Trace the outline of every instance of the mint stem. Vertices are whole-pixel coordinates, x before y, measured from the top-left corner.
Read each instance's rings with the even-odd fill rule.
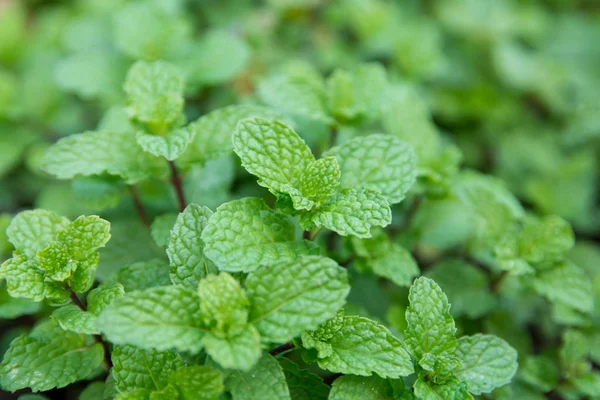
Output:
[[[269,351],[269,352],[272,356],[276,356],[279,354],[295,349],[296,347],[293,343],[289,342],[279,346]]]
[[[169,165],[171,172],[171,182],[175,190],[177,198],[180,213],[184,211],[187,205],[184,194],[182,182],[175,164],[173,161],[169,161]]]
[[[141,223],[146,226],[150,226],[149,220],[138,192],[136,187],[130,184],[129,190],[133,203],[135,209],[137,213]]]

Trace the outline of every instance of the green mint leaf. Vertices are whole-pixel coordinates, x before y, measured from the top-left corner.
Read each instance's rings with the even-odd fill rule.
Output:
[[[550,357],[542,355],[537,356],[530,356],[519,368],[519,377],[528,384],[544,392],[549,392],[558,384],[559,378],[559,369],[554,360]]]
[[[15,255],[14,257],[4,262],[0,268],[0,276],[5,277],[7,290],[11,297],[30,299],[35,302],[39,302],[46,298],[53,300],[59,303],[66,301],[69,296],[69,292],[63,287],[62,283],[54,282],[46,282],[44,272],[36,267],[35,263],[29,260],[23,255]]]
[[[218,275],[209,275],[200,281],[198,288],[198,295],[200,299],[200,307],[204,323],[208,329],[215,333],[227,336],[239,334],[245,329],[248,319],[249,302],[246,293],[242,288],[239,282],[228,273],[222,273]]]
[[[336,379],[332,385],[331,392],[328,399],[331,400],[391,400],[396,399],[391,386],[388,381],[377,376],[366,377],[347,375]]]
[[[334,157],[326,157],[311,162],[307,167],[300,177],[297,183],[297,190],[289,190],[288,188],[295,209],[302,210],[310,210],[321,206],[336,193],[340,184],[340,170],[337,162]]]
[[[329,156],[335,156],[338,161],[341,171],[341,187],[350,189],[365,188],[379,192],[391,205],[403,200],[406,194],[416,181],[417,173],[417,157],[413,148],[408,144],[394,137],[380,134],[376,134],[349,140],[341,145],[330,150],[325,154]]]
[[[455,378],[443,384],[436,384],[432,382],[428,382],[421,377],[414,383],[414,393],[418,399],[427,400],[438,400],[442,399],[447,400],[473,400],[473,396],[468,391],[467,384]]]
[[[178,391],[174,386],[169,384],[163,389],[156,391],[151,392],[149,398],[149,400],[168,400],[179,399],[179,395]]]
[[[391,334],[388,329],[374,321],[362,317],[353,316],[342,318],[339,324],[325,336],[323,331],[312,332],[305,332],[302,336],[303,345],[308,348],[314,348],[318,350],[317,362],[321,368],[334,372],[365,376],[376,374],[382,377],[398,378],[402,376],[408,376],[414,372],[413,365],[409,355],[404,349],[402,342]]]
[[[424,370],[429,372],[427,375],[429,381],[439,385],[446,383],[454,377],[454,372],[462,367],[462,361],[457,357],[449,355],[438,355],[427,353],[419,360],[419,364]]]
[[[407,328],[404,333],[407,347],[413,356],[419,361],[425,353],[430,353],[436,355],[453,354],[456,348],[456,341],[455,336],[456,330],[454,321],[449,311],[450,305],[446,296],[438,285],[431,279],[424,277],[419,277],[410,288],[409,299],[410,304],[406,311]]]
[[[169,376],[173,372],[185,366],[179,355],[171,351],[167,351],[145,350],[131,346],[115,345],[111,353],[111,358],[113,363],[112,374],[115,384],[116,389],[120,392],[127,392],[141,389],[151,391],[164,389],[169,384]]]
[[[198,296],[193,290],[180,286],[166,286],[153,288],[129,293],[122,297],[117,298],[98,315],[97,324],[98,328],[112,343],[134,345],[144,349],[150,349],[165,350],[174,348],[180,351],[188,351],[196,354],[202,347],[201,340],[206,330],[201,325],[202,318]]]
[[[233,150],[232,136],[239,122],[252,117],[258,117],[272,119],[285,120],[284,115],[267,107],[256,105],[246,104],[248,105],[233,105],[217,109],[201,117],[189,125],[196,131],[196,135],[192,143],[179,160],[185,162],[204,162],[230,154]]]
[[[263,400],[268,399],[291,400],[290,393],[281,367],[275,358],[265,353],[262,356],[254,368],[249,372],[235,371],[231,372],[227,377],[225,383],[230,392],[234,400]]]
[[[184,102],[183,93],[183,77],[175,66],[163,61],[149,62],[138,61],[130,69],[125,80],[124,87],[128,100],[128,110],[130,118],[140,123],[151,133],[159,135],[166,135],[173,128],[180,124],[184,118],[183,113]]]
[[[90,291],[87,296],[87,311],[97,317],[107,306],[111,304],[114,299],[121,297],[125,294],[125,288],[119,283],[111,285],[103,284]]]
[[[333,260],[318,256],[304,256],[294,261],[284,261],[259,268],[250,274],[246,280],[245,285],[251,305],[249,321],[257,327],[264,342],[286,342],[301,334],[305,330],[314,330],[322,323],[335,316],[337,311],[342,307],[349,292],[348,276],[346,270],[342,268]]]
[[[143,151],[137,143],[134,131],[113,131],[87,132],[62,138],[58,142],[48,149],[40,162],[40,169],[59,179],[72,179],[77,176],[101,175],[105,173],[121,177],[129,184],[133,184],[151,176],[164,175],[167,167],[164,161]]]
[[[313,223],[318,227],[326,228],[344,236],[350,235],[365,238],[371,237],[371,227],[376,226],[385,227],[391,223],[391,211],[387,200],[377,192],[367,189],[344,189],[334,196],[322,207],[308,215],[303,217]]]
[[[156,217],[152,222],[150,228],[151,232],[151,236],[158,246],[165,248],[167,247],[170,239],[171,231],[175,224],[178,216],[178,214],[174,213],[168,213]]]
[[[165,262],[161,260],[150,260],[137,262],[130,264],[119,270],[112,279],[121,284],[126,292],[130,292],[136,290],[142,290],[158,286],[168,286],[171,282],[169,275],[169,265]]]
[[[51,318],[55,320],[62,329],[73,332],[92,335],[100,333],[96,327],[96,316],[88,312],[81,310],[78,306],[72,305],[67,305],[57,309],[52,313]]]
[[[414,278],[419,275],[419,267],[409,251],[395,243],[390,243],[382,253],[378,253],[373,259],[366,259],[365,261],[376,275],[386,278],[390,280],[399,286],[408,287]]]
[[[538,273],[533,283],[535,289],[538,293],[554,303],[559,303],[580,311],[586,313],[592,312],[594,305],[592,285],[589,278],[583,270],[571,262],[565,262],[547,270],[544,270]]]
[[[201,237],[205,244],[204,253],[221,271],[237,272],[241,271],[248,272],[256,269],[261,265],[269,265],[277,262],[294,260],[301,255],[313,253],[316,248],[314,243],[306,241],[295,241],[296,228],[290,219],[286,216],[269,208],[262,199],[254,198],[246,198],[222,204],[210,218],[204,230]]]
[[[169,383],[177,388],[180,400],[217,400],[224,390],[224,378],[222,373],[212,368],[198,365],[191,365],[179,369],[171,373],[169,377]]]
[[[67,282],[72,290],[77,293],[87,292],[92,286],[94,282],[95,273],[99,262],[99,253],[95,252],[88,256],[87,258],[77,262],[77,267]]]
[[[561,261],[565,258],[566,253],[573,247],[575,240],[573,232],[569,223],[563,219],[557,216],[547,216],[538,221],[530,221],[526,223],[520,236],[519,245],[520,255],[529,263],[535,265],[546,265]]]
[[[292,187],[297,187],[300,177],[314,159],[311,151],[302,138],[291,128],[279,121],[256,118],[240,121],[232,138],[234,150],[241,160],[243,167],[249,172],[259,178],[258,184],[268,188],[274,192],[286,192]]]
[[[105,382],[93,382],[87,386],[80,394],[79,400],[104,400]]]
[[[119,178],[111,176],[90,176],[75,178],[71,183],[71,188],[75,199],[91,209],[102,210],[106,208],[113,208],[117,206],[123,197],[126,187],[125,183]]]
[[[261,357],[261,338],[257,329],[252,325],[246,325],[242,331],[237,333],[226,336],[216,333],[208,333],[202,340],[205,350],[211,358],[223,368],[240,370],[245,371],[250,371]]]
[[[80,216],[59,232],[57,237],[59,241],[66,245],[69,249],[70,254],[73,259],[77,261],[85,261],[92,253],[105,246],[111,236],[109,232],[111,223],[96,216]]]
[[[323,381],[320,377],[306,370],[300,369],[300,367],[285,357],[278,360],[283,370],[292,400],[327,400],[329,395],[330,389]]]
[[[115,397],[114,396],[114,400],[150,400],[150,396],[151,392],[148,390],[141,389],[137,389],[137,390],[130,391],[122,393],[117,393]]]
[[[186,150],[188,146],[193,140],[196,133],[192,124],[188,126],[171,130],[164,136],[159,136],[150,134],[140,131],[137,132],[136,138],[137,142],[143,150],[153,155],[164,158],[170,161],[176,160]]]
[[[11,297],[8,292],[5,285],[0,284],[0,318],[5,319],[14,319],[20,316],[34,314],[40,311],[42,304],[34,302],[28,299]]]
[[[67,218],[61,217],[50,211],[39,209],[21,212],[14,217],[6,230],[7,237],[17,250],[24,254],[29,259],[35,259],[36,254],[47,247],[56,239],[58,232],[68,225],[69,221]]]
[[[574,379],[573,383],[575,387],[582,394],[591,398],[596,398],[594,397],[600,396],[600,375],[596,372],[587,372],[578,377]]]
[[[87,377],[102,364],[104,354],[102,345],[98,344],[88,345],[84,336],[64,331],[57,327],[48,326],[47,330],[33,334],[21,336],[12,341],[0,365],[0,383],[3,389],[9,391],[14,391],[28,387],[35,391],[44,391],[54,388],[60,388]]]
[[[476,267],[466,262],[456,259],[448,259],[436,264],[433,269],[429,270],[426,275],[429,278],[434,280],[441,288],[447,296],[449,301],[452,305],[451,310],[452,315],[457,317],[462,315],[466,315],[470,318],[474,319],[482,316],[489,312],[496,304],[495,298],[489,291],[489,278],[485,273]]]
[[[201,237],[202,232],[205,228],[212,213],[207,207],[194,204],[189,204],[183,212],[179,214],[170,234],[167,252],[170,262],[169,274],[173,283],[187,286],[195,289],[199,281],[205,277],[210,273],[215,273],[217,270],[213,263],[205,257],[204,252],[205,244]]]
[[[513,348],[505,341],[496,336],[490,335],[478,334],[473,336],[465,336],[460,338],[457,342],[457,355],[461,360],[463,365],[460,370],[456,371],[456,375],[463,381],[467,383],[469,392],[478,395],[482,393],[489,393],[496,388],[504,385],[510,382],[517,370],[517,351]]]
[[[71,255],[67,246],[60,242],[52,242],[45,249],[38,252],[36,258],[36,266],[43,271],[46,277],[54,281],[61,282],[69,278],[77,266],[77,263],[71,260]]]
[[[322,78],[317,71],[307,64],[295,63],[290,63],[284,67],[282,71],[276,73],[259,82],[258,91],[258,95],[263,102],[272,107],[288,115],[306,118],[322,122],[328,123],[331,119],[328,115],[326,104],[324,83]]]

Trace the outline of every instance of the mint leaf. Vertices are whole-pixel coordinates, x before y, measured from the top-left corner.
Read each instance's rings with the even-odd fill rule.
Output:
[[[77,261],[84,261],[88,258],[90,254],[105,246],[110,238],[110,223],[97,216],[80,216],[59,232],[57,237],[59,241],[65,244],[69,249],[70,254],[73,259]]]
[[[117,283],[112,285],[103,284],[90,291],[87,296],[87,309],[89,313],[98,316],[107,306],[111,304],[114,299],[121,297],[125,294],[125,289],[121,284]]]
[[[325,257],[315,256],[304,256],[294,261],[283,261],[257,269],[247,277],[245,285],[251,305],[249,320],[257,327],[264,342],[286,342],[301,334],[305,330],[315,329],[322,323],[335,316],[337,311],[342,307],[349,292],[347,272],[334,261]]]
[[[379,192],[391,205],[403,200],[406,194],[416,181],[417,171],[417,157],[411,145],[391,136],[377,134],[352,139],[339,146],[327,151],[326,156],[335,156],[338,161],[341,172],[341,187],[350,189],[365,188]]]
[[[371,237],[371,227],[376,226],[385,227],[391,223],[391,211],[388,203],[383,196],[372,190],[364,189],[357,190],[351,189],[346,189],[331,198],[327,204],[303,218],[308,219],[317,226],[329,229],[343,236],[351,235],[363,238]]]
[[[35,302],[39,302],[46,298],[51,299],[58,303],[64,302],[69,298],[69,293],[60,282],[46,282],[45,275],[42,270],[38,269],[34,262],[30,261],[23,255],[15,255],[14,257],[4,262],[0,268],[0,277],[4,277],[8,293],[13,297],[30,299]]]
[[[376,275],[389,279],[399,286],[403,286],[408,287],[416,276],[418,276],[420,271],[416,262],[409,251],[395,243],[389,243],[385,251],[378,254],[372,259],[368,259],[365,261]]]
[[[251,371],[246,372],[234,371],[229,374],[226,379],[226,387],[230,390],[233,400],[263,400],[268,399],[291,400],[290,394],[285,379],[282,369],[275,358],[270,355],[265,353]]]
[[[246,325],[243,331],[225,336],[218,333],[209,333],[203,337],[202,342],[208,355],[223,368],[240,370],[245,371],[250,371],[261,357],[261,338],[259,333],[253,325]]]
[[[157,216],[152,222],[150,227],[151,235],[153,239],[157,245],[163,248],[167,247],[170,239],[171,231],[175,224],[178,216],[178,214],[174,213],[168,213]]]
[[[328,399],[330,389],[323,381],[320,377],[306,370],[302,369],[287,358],[279,358],[278,360],[283,370],[292,400],[324,400]]]
[[[205,257],[204,252],[205,243],[201,238],[202,231],[204,230],[212,213],[207,207],[194,204],[189,204],[183,212],[179,214],[170,234],[167,252],[170,262],[169,274],[173,283],[191,287],[195,289],[199,281],[210,273],[216,272],[217,270],[213,263]]]
[[[125,80],[124,87],[128,100],[128,111],[130,118],[144,125],[151,134],[166,135],[173,128],[182,123],[184,102],[183,93],[183,77],[175,66],[163,61],[149,62],[137,61],[130,69]]]
[[[51,318],[55,320],[62,329],[73,332],[92,335],[100,333],[96,327],[96,316],[82,310],[78,306],[72,305],[67,305],[57,309],[52,313]]]
[[[547,216],[538,221],[529,221],[525,225],[519,241],[519,252],[526,261],[534,265],[539,264],[546,265],[561,261],[565,258],[565,254],[573,247],[575,240],[573,232],[569,223],[563,219],[557,216]]]
[[[326,157],[311,162],[299,178],[297,185],[297,190],[291,190],[290,193],[295,209],[301,210],[303,209],[309,211],[314,208],[318,208],[337,192],[340,182],[340,170],[337,162],[334,157]]]
[[[201,117],[189,125],[197,132],[195,138],[186,151],[179,160],[186,162],[205,162],[231,153],[233,149],[232,136],[236,129],[239,121],[253,117],[258,117],[272,119],[285,120],[283,114],[267,107],[249,104],[233,105],[217,109]]]
[[[590,313],[593,309],[593,294],[591,282],[583,270],[571,262],[565,262],[550,269],[542,271],[538,273],[533,283],[535,289],[538,293],[554,303],[560,303],[585,313]]]
[[[205,366],[195,365],[181,367],[169,375],[169,383],[177,388],[181,400],[217,400],[224,390],[224,378],[222,373],[214,369]]]
[[[278,121],[259,118],[250,118],[242,121],[238,124],[233,136],[233,146],[234,150],[241,160],[243,167],[249,172],[259,178],[258,184],[268,188],[274,192],[287,192],[289,187],[295,187],[301,175],[314,159],[311,151],[302,138],[288,126]]]
[[[208,329],[215,333],[227,336],[239,334],[245,329],[248,319],[249,302],[245,292],[237,280],[227,273],[222,273],[218,275],[209,275],[200,281],[198,288],[198,295],[200,299],[200,307],[204,323]]]
[[[45,249],[38,252],[36,258],[36,266],[43,271],[46,277],[51,280],[61,282],[69,278],[77,266],[77,263],[72,261],[70,252],[66,245],[56,241],[49,244]]]
[[[204,335],[205,331],[201,324],[202,317],[198,297],[195,292],[182,286],[167,286],[147,289],[143,291],[134,291],[116,299],[102,311],[97,320],[97,328],[114,344],[129,344],[145,349],[165,350],[174,348],[180,351],[188,351],[196,354],[202,347],[201,339]]]
[[[79,400],[103,400],[104,398],[105,382],[93,382],[86,387],[80,394]]]
[[[382,377],[398,378],[402,376],[408,376],[414,372],[413,365],[409,355],[404,349],[402,342],[396,338],[383,326],[369,319],[355,316],[342,318],[331,330],[325,332],[321,329],[314,332],[305,332],[302,336],[303,345],[307,348],[314,348],[318,350],[317,362],[321,368],[334,372],[365,376],[376,374]]]
[[[147,261],[142,261],[127,265],[116,273],[113,279],[122,285],[127,293],[136,290],[142,290],[153,287],[160,286],[168,286],[171,282],[169,275],[169,267],[167,263],[161,260],[151,260]]]
[[[328,399],[331,400],[391,400],[395,399],[392,387],[387,380],[377,376],[365,377],[347,375],[339,378],[333,382],[331,392]]]
[[[22,253],[29,259],[34,259],[37,253],[47,247],[56,239],[58,232],[69,224],[69,220],[50,211],[38,209],[22,212],[16,215],[12,220],[6,231],[8,239],[14,246],[18,250]]]
[[[404,333],[407,347],[414,357],[419,361],[427,353],[438,355],[453,354],[456,348],[456,340],[454,336],[456,332],[454,321],[449,311],[450,307],[446,296],[434,281],[425,277],[419,277],[410,288],[409,299],[410,304],[406,311],[407,328]]]
[[[248,272],[256,269],[261,265],[267,265],[282,261],[295,260],[299,255],[308,254],[314,251],[316,247],[313,243],[306,241],[295,241],[295,234],[296,228],[290,219],[282,214],[268,208],[262,199],[255,198],[246,198],[226,203],[220,206],[211,217],[202,233],[201,237],[205,244],[204,254],[222,271],[236,272],[241,271]]]
[[[142,389],[149,391],[160,390],[165,388],[169,382],[169,376],[173,372],[185,366],[179,355],[171,351],[144,350],[131,346],[125,346],[117,345],[113,347],[111,355],[113,364],[112,373],[114,380],[116,389],[120,392],[127,392]]]
[[[417,398],[424,400],[438,400],[442,399],[447,400],[473,400],[473,396],[468,391],[467,384],[455,378],[443,384],[437,384],[425,381],[421,376],[414,385],[414,392]]]
[[[97,368],[101,366],[104,354],[102,345],[96,343],[92,345],[87,344],[84,336],[69,332],[65,332],[59,328],[50,326],[42,333],[21,336],[14,340],[5,354],[0,369],[0,383],[3,389],[11,392],[28,387],[35,391],[44,391],[54,388],[60,388],[87,377]]]
[[[473,336],[464,336],[457,340],[457,355],[462,361],[462,368],[455,372],[457,376],[468,385],[468,390],[472,393],[478,395],[482,393],[489,393],[496,388],[504,385],[510,382],[517,370],[517,351],[506,342],[498,337],[491,335],[478,334]]]
[[[171,130],[164,136],[159,136],[150,134],[140,131],[137,132],[136,138],[137,142],[144,151],[156,156],[165,158],[166,160],[173,161],[179,158],[179,157],[193,140],[196,133],[192,125],[188,125],[188,126]]]
[[[133,184],[151,176],[164,175],[167,167],[161,159],[144,152],[136,143],[135,132],[118,130],[114,131],[87,132],[62,138],[58,142],[48,149],[40,162],[40,169],[59,179],[72,179],[77,176],[101,175],[105,173],[121,177],[129,184]]]
[[[179,394],[177,390],[174,386],[169,384],[163,389],[156,391],[151,392],[149,398],[149,400],[170,400],[174,399],[179,398]]]

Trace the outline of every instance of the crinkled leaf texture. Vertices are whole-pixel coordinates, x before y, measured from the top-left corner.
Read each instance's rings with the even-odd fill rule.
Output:
[[[56,387],[60,388],[87,377],[102,364],[104,353],[102,345],[97,343],[91,345],[87,344],[85,336],[70,332],[66,332],[59,328],[50,326],[40,331],[19,337],[11,342],[0,366],[0,384],[4,390],[14,391],[28,387],[35,391],[45,391]]]
[[[200,206],[196,204],[190,204],[186,208],[178,217],[171,231],[167,251],[170,262],[169,274],[173,283],[190,287],[195,289],[199,281],[210,273],[215,273],[217,270],[213,263],[205,257],[204,252],[205,243],[201,238],[202,232],[207,225],[209,217],[213,214],[211,210],[204,206]]]
[[[47,247],[51,242],[55,240],[59,232],[69,224],[69,220],[50,211],[38,209],[34,210],[23,211],[15,216],[6,230],[7,238],[14,246],[18,250],[30,259],[34,259],[37,253]]]
[[[303,256],[293,261],[282,261],[272,265],[264,266],[249,274],[245,284],[251,304],[250,317],[250,322],[256,325],[264,341],[282,343],[290,340],[300,335],[303,331],[316,329],[320,324],[335,316],[337,311],[344,305],[346,297],[350,290],[347,271],[331,259],[319,256]]]
[[[345,143],[328,151],[325,156],[335,156],[340,166],[341,172],[341,188],[368,188],[380,193],[391,205],[403,200],[406,194],[416,181],[417,173],[417,157],[413,147],[401,140],[389,135],[376,134],[352,139]]]
[[[322,328],[313,333],[307,332],[302,335],[303,345],[308,348],[314,348],[318,350],[317,361],[321,368],[334,372],[364,376],[369,376],[376,374],[382,377],[398,378],[402,376],[408,376],[414,372],[413,364],[401,341],[393,336],[388,329],[374,321],[359,316],[340,317],[325,333]]]
[[[414,391],[417,398],[424,400],[473,400],[473,396],[468,392],[467,384],[461,381],[457,378],[454,378],[443,384],[436,384],[432,382],[428,382],[421,377],[414,383]]]
[[[246,325],[244,331],[224,337],[225,336],[209,333],[203,337],[202,342],[208,355],[223,368],[245,371],[250,371],[255,365],[260,358],[262,351],[260,334],[256,328],[252,325]]]
[[[472,336],[465,336],[460,338],[457,342],[457,356],[462,360],[462,368],[455,373],[462,380],[467,383],[469,392],[478,395],[482,393],[489,393],[496,388],[504,385],[510,382],[517,370],[518,365],[517,360],[517,351],[513,348],[505,341],[496,336],[480,334]]]
[[[131,345],[146,349],[166,350],[174,348],[180,351],[199,352],[202,347],[202,338],[206,332],[203,326],[198,295],[192,290],[182,286],[165,286],[147,289],[143,291],[134,291],[114,300],[99,316],[97,320],[97,328],[114,344]]]
[[[300,255],[310,254],[316,252],[316,244],[305,240],[295,241],[295,226],[288,217],[267,207],[262,199],[254,198],[245,198],[226,203],[219,207],[215,213],[211,216],[201,237],[205,244],[204,253],[221,271],[237,272],[241,271],[250,272],[262,265],[268,265],[282,261],[294,260]]]
[[[416,279],[410,289],[409,298],[410,304],[406,311],[407,328],[404,333],[407,347],[414,357],[419,360],[427,353],[438,355],[453,354],[456,348],[456,341],[455,336],[456,330],[454,321],[449,311],[450,307],[446,296],[434,281],[424,276]]]
[[[253,369],[247,372],[238,371],[234,371],[229,374],[226,379],[226,387],[231,393],[234,400],[264,400],[268,399],[287,400],[291,400],[290,393],[286,383],[285,377],[281,367],[275,358],[265,352],[261,358]]]
[[[387,380],[376,376],[366,377],[347,375],[337,378],[333,383],[329,400],[392,400],[396,398],[393,393],[393,389]]]
[[[169,383],[177,388],[181,400],[215,400],[224,392],[224,378],[222,373],[212,368],[199,365],[191,365],[179,369],[170,374]]]
[[[142,131],[138,131],[136,135],[136,140],[137,142],[143,150],[155,156],[162,157],[170,161],[176,160],[186,149],[193,140],[196,133],[193,126],[188,126],[171,130],[164,136],[154,135],[146,133]]]

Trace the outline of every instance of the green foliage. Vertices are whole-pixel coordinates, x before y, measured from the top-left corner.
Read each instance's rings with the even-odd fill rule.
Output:
[[[600,214],[598,210],[600,135],[600,8],[592,1],[562,0],[528,1],[437,0],[404,2],[383,0],[271,0],[261,3],[244,0],[92,0],[71,2],[0,0],[0,349],[0,389],[31,400],[71,397],[86,400],[286,400],[593,399],[600,398]]]

